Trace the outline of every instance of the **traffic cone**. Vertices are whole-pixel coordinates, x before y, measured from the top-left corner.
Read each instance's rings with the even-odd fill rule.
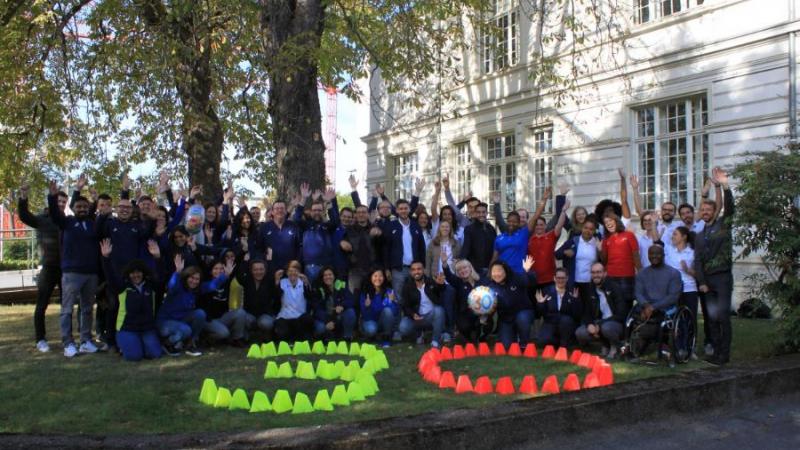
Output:
[[[597,374],[597,376],[600,386],[605,386],[610,385],[614,383],[614,378],[612,366],[606,363],[599,365],[597,369],[592,371]]]
[[[376,353],[370,358],[376,360],[376,365],[379,371],[381,370],[388,369],[390,366],[387,358],[385,354],[382,350],[374,352]]]
[[[515,389],[511,377],[506,376],[499,378],[495,387],[495,393],[502,395],[510,395],[515,393]]]
[[[448,347],[443,347],[440,351],[440,360],[443,361],[447,360],[451,360],[453,359],[453,355],[451,349]]]
[[[444,371],[441,375],[439,382],[439,389],[455,389],[456,385],[455,379],[452,371]]]
[[[553,359],[555,356],[555,350],[553,346],[551,345],[546,345],[542,353],[541,357],[544,359]]]
[[[477,356],[477,350],[474,344],[470,343],[467,343],[464,348],[465,357],[473,357]]]
[[[204,379],[199,398],[199,401],[204,404],[209,406],[213,406],[215,402],[217,394],[217,387],[214,380],[210,378]]]
[[[496,342],[494,346],[494,355],[498,356],[502,356],[506,355],[506,349],[504,345],[500,342]]]
[[[481,356],[487,356],[491,355],[491,353],[488,344],[484,342],[480,342],[478,348],[478,355]]]
[[[350,344],[349,355],[349,356],[358,357],[360,356],[360,346],[357,342],[353,342]]]
[[[564,347],[559,347],[555,355],[554,360],[559,361],[566,361],[568,360],[568,356],[567,349]]]
[[[473,392],[473,387],[469,376],[465,375],[459,375],[455,390],[456,394],[460,394],[464,393]]]
[[[568,391],[575,391],[580,390],[580,381],[575,373],[569,373],[564,381],[562,388],[565,392]]]
[[[349,355],[349,350],[346,342],[341,340],[338,344],[337,349],[337,354],[345,356]]]
[[[355,374],[350,366],[346,366],[341,372],[338,378],[342,380],[343,381],[353,381],[355,377]]]
[[[276,362],[271,360],[272,361],[268,361],[264,374],[264,379],[278,378],[278,366]]]
[[[373,375],[362,371],[357,374],[354,381],[356,381],[361,387],[365,397],[370,397],[374,395],[378,392],[378,385]]]
[[[331,396],[331,404],[338,406],[349,406],[350,402],[345,385],[340,384],[335,387]]]
[[[601,363],[600,358],[596,355],[592,355],[590,358],[588,369],[593,370],[597,365],[598,367]]]
[[[277,350],[275,346],[274,342],[270,341],[271,342],[263,343],[261,346],[261,355],[265,358],[277,356]]]
[[[569,359],[569,362],[573,364],[577,364],[582,354],[581,350],[575,349],[572,353]]]
[[[581,367],[587,368],[589,367],[589,363],[592,355],[588,353],[583,353],[578,360],[577,365]]]
[[[214,408],[225,408],[229,407],[231,398],[231,394],[228,388],[220,387],[217,390],[217,395],[214,404]]]
[[[523,351],[523,356],[529,358],[534,358],[538,356],[537,348],[536,347],[534,343],[529,343],[525,348],[524,353]]]
[[[302,341],[300,342],[295,342],[293,350],[293,355],[297,356],[300,355],[306,355],[311,354],[311,349],[310,345],[308,341]]]
[[[434,384],[438,384],[441,378],[442,372],[439,366],[433,366],[425,373],[424,378],[427,381]]]
[[[280,414],[288,412],[292,410],[293,406],[291,398],[287,390],[282,389],[275,392],[273,400],[272,408],[274,412]]]
[[[433,361],[429,358],[424,358],[424,357],[419,361],[418,366],[418,370],[421,374],[425,375],[423,374],[431,367],[435,365],[437,365],[437,363]]]
[[[377,348],[372,344],[361,344],[360,348],[360,352],[359,354],[362,358],[367,359],[369,359],[377,350]]]
[[[488,394],[493,392],[493,388],[491,380],[488,376],[482,376],[477,379],[473,389],[476,394],[483,395]]]
[[[325,355],[333,355],[337,354],[337,346],[335,342],[332,341],[327,344],[326,351]]]
[[[292,352],[288,342],[282,341],[278,344],[277,356],[281,356],[292,355]]]
[[[509,356],[518,357],[522,356],[521,348],[520,347],[519,343],[514,342],[510,345],[507,353]]]
[[[519,390],[520,393],[531,395],[538,393],[537,383],[535,377],[532,375],[526,375],[523,379],[520,385]]]
[[[256,390],[254,394],[249,412],[251,413],[255,413],[271,411],[272,407],[267,396],[264,392]]]
[[[585,377],[582,388],[584,389],[595,388],[600,386],[599,380],[596,373],[590,371]]]
[[[231,398],[229,405],[229,410],[235,410],[240,409],[249,411],[250,405],[247,394],[243,389],[240,388],[235,390]]]
[[[351,360],[348,365],[349,369],[350,368],[354,375],[361,371],[361,366],[360,366],[358,361],[354,360]]]
[[[260,346],[257,344],[252,344],[250,347],[248,352],[246,356],[247,358],[256,359],[261,359],[262,357]]]
[[[456,360],[462,359],[466,356],[464,350],[464,348],[460,345],[455,345],[453,348],[452,355],[453,353],[453,359]]]
[[[299,379],[309,380],[313,380],[317,378],[315,373],[314,368],[312,363],[308,361],[299,361],[296,368],[295,377]]]
[[[277,377],[280,378],[291,378],[293,377],[293,373],[291,365],[288,361],[283,363],[279,366],[278,371]]]
[[[441,360],[441,353],[440,349],[436,348],[431,348],[424,354],[433,360],[437,362]]]
[[[368,371],[369,373],[374,374],[377,372],[377,368],[375,366],[374,361],[370,360],[367,360],[362,367],[362,370]]]
[[[366,399],[362,388],[358,382],[353,381],[348,384],[347,393],[348,398],[350,402],[363,401]]]
[[[325,368],[328,364],[327,360],[323,359],[320,359],[317,363],[317,365],[315,369],[315,376],[318,378],[325,379],[324,374]]]
[[[334,408],[328,393],[327,389],[322,389],[317,392],[313,405],[312,405],[315,411],[333,411]]]
[[[312,347],[312,354],[319,355],[324,355],[325,353],[325,344],[321,341],[315,341]]]
[[[552,394],[556,394],[560,393],[558,380],[555,375],[549,375],[545,380],[542,386],[541,391],[543,393]]]
[[[295,395],[294,403],[292,411],[292,414],[301,414],[314,412],[314,409],[311,403],[309,398],[306,394],[298,391]]]

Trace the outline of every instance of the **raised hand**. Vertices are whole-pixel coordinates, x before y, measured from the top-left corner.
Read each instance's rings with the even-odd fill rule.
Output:
[[[541,290],[537,290],[535,295],[537,303],[544,303],[550,300],[550,296],[546,296],[543,294]]]
[[[435,181],[434,184],[434,189],[435,193],[439,193],[441,190],[441,182],[439,181]]]
[[[704,184],[702,190],[702,195],[703,197],[707,197],[713,183],[710,177],[706,176],[704,177],[705,179]]]
[[[728,173],[720,167],[715,167],[712,172],[713,177],[716,182],[716,184],[720,184],[727,187],[729,180]]]
[[[323,193],[321,190],[318,189],[314,191],[312,195],[312,200],[316,202],[317,201],[322,197]]]
[[[571,201],[568,199],[566,199],[562,209],[562,214],[567,214],[568,209],[571,207]]]
[[[580,295],[579,289],[576,287],[577,288],[573,288],[572,293],[572,297],[576,299],[579,299]]]
[[[20,186],[19,193],[19,198],[22,199],[27,199],[29,190],[29,186],[26,182]]]
[[[444,285],[445,283],[445,276],[443,272],[441,272],[436,275],[435,280],[436,284],[440,285]]]
[[[228,260],[225,265],[224,268],[225,275],[229,277],[233,273],[234,269],[234,262],[230,260]]]
[[[544,189],[542,201],[546,201],[550,199],[552,196],[552,187],[550,186],[548,186]]]
[[[492,193],[491,199],[493,204],[499,204],[501,201],[501,195],[499,191],[495,191],[497,192]]]
[[[78,191],[82,191],[84,187],[88,184],[88,180],[85,174],[82,173],[76,182],[76,190]]]
[[[348,180],[352,191],[356,191],[358,186],[359,181],[358,180],[354,175],[355,174],[350,174]]]
[[[213,231],[210,224],[206,223],[204,226],[204,235],[206,239],[206,242],[210,244],[213,240]]]
[[[160,248],[155,240],[151,239],[147,241],[147,245],[148,251],[153,258],[155,259],[159,259],[161,255],[160,250]]]
[[[441,181],[443,186],[446,192],[450,190],[450,183],[449,174],[445,174]]]
[[[415,190],[418,197],[420,193],[421,193],[427,183],[423,178],[416,178],[415,183]]]
[[[100,241],[100,248],[102,256],[106,258],[110,257],[110,256],[112,252],[112,246],[111,239],[107,238],[106,238]]]
[[[639,190],[640,184],[639,180],[637,176],[632,174],[629,179],[630,179],[630,184],[633,189],[637,191]]]
[[[90,196],[93,202],[97,202],[99,195],[96,189],[94,188],[90,188],[89,190]]]
[[[162,193],[169,189],[169,175],[167,171],[165,170],[161,170],[159,174],[159,182],[158,189],[159,193]]]
[[[180,272],[183,270],[184,266],[185,263],[183,258],[180,254],[176,254],[174,258],[174,267],[175,265],[176,272]]]
[[[247,238],[245,237],[240,237],[239,242],[240,240],[240,247],[243,253],[247,253],[249,251],[249,247]]]
[[[375,187],[375,193],[376,193],[378,197],[383,197],[385,193],[385,187],[378,183]]]
[[[311,195],[311,191],[309,183],[305,182],[300,185],[300,194],[303,200],[307,199]]]
[[[465,192],[460,201],[465,203],[468,199],[473,197],[473,193],[470,191],[466,191],[468,192]]]
[[[195,251],[197,247],[195,246],[197,246],[194,235],[192,235],[187,239],[187,243],[193,252],[194,251]]]
[[[530,255],[527,255],[523,260],[522,264],[523,266],[524,271],[527,272],[533,267],[535,261],[534,260]]]
[[[49,194],[54,196],[58,194],[58,186],[55,180],[50,180],[48,184]]]
[[[234,191],[233,186],[229,184],[229,185],[223,192],[223,203],[228,203],[232,200],[234,195]]]
[[[191,188],[189,197],[190,199],[194,199],[199,195],[202,193],[202,186],[198,185]]]
[[[129,177],[127,173],[123,173],[121,180],[122,190],[127,191],[130,189],[130,181]]]
[[[322,197],[324,201],[329,203],[330,202],[334,199],[336,198],[336,190],[332,187],[328,187]]]
[[[275,279],[276,283],[279,282],[282,277],[283,277],[284,271],[285,270],[281,269],[277,271],[276,270],[274,277],[275,275]]]

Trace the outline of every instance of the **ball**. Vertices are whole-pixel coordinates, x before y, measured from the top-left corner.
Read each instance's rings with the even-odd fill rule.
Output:
[[[197,205],[192,205],[189,209],[185,221],[185,226],[187,230],[190,234],[194,234],[198,232],[202,229],[203,224],[205,220],[205,211],[203,206]]]
[[[497,297],[496,292],[487,286],[480,286],[473,289],[469,294],[467,299],[469,308],[477,315],[489,315],[493,313],[497,306]]]

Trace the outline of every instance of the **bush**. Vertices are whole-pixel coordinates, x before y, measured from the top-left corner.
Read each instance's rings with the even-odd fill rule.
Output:
[[[3,259],[20,260],[25,260],[29,257],[30,243],[28,240],[5,240],[3,247]]]
[[[0,271],[9,271],[26,270],[32,268],[38,267],[38,261],[34,260],[18,259],[6,259],[0,262]]]

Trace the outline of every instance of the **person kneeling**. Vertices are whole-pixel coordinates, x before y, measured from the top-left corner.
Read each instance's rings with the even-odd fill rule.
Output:
[[[308,301],[311,297],[311,288],[308,279],[302,272],[300,262],[292,260],[288,263],[284,278],[284,270],[278,270],[275,274],[275,283],[280,297],[280,308],[274,327],[276,339],[282,341],[308,340],[312,336],[313,319],[309,312]]]
[[[416,261],[411,264],[409,271],[410,276],[403,286],[402,298],[404,316],[400,322],[399,331],[405,337],[409,337],[415,332],[419,333],[424,329],[433,328],[431,347],[439,347],[445,322],[445,311],[442,306],[442,296],[445,286],[445,279],[444,274],[440,273],[435,280],[425,276],[423,262]],[[417,339],[418,344],[423,343],[421,333]]]
[[[536,292],[536,309],[539,316],[543,317],[543,322],[537,337],[537,343],[542,346],[547,345],[557,345],[563,347],[572,346],[574,334],[582,314],[582,309],[577,287],[570,292],[567,286],[568,278],[568,271],[563,268],[557,268],[554,277],[555,285]]]
[[[351,342],[356,322],[355,302],[345,282],[341,280],[336,280],[334,269],[329,266],[325,266],[321,270],[313,293],[315,297],[314,318],[315,318],[314,331],[315,338],[333,339],[339,337]]]
[[[597,262],[591,266],[591,276],[592,286],[589,290],[583,309],[582,325],[576,330],[575,334],[581,346],[586,346],[591,342],[597,340],[601,341],[603,346],[601,355],[610,359],[615,358],[624,332],[624,323],[629,311],[623,298],[606,280],[606,270],[602,263]]]
[[[230,287],[233,277],[228,277],[227,281],[214,290],[201,296],[201,307],[206,314],[208,320],[204,330],[210,340],[215,342],[226,341],[236,347],[244,347],[247,321],[247,313],[241,308],[231,306]],[[224,273],[229,274],[234,272],[234,263],[235,255],[230,251],[225,251],[222,259],[215,261],[212,265],[210,273],[212,279],[216,279]]]

